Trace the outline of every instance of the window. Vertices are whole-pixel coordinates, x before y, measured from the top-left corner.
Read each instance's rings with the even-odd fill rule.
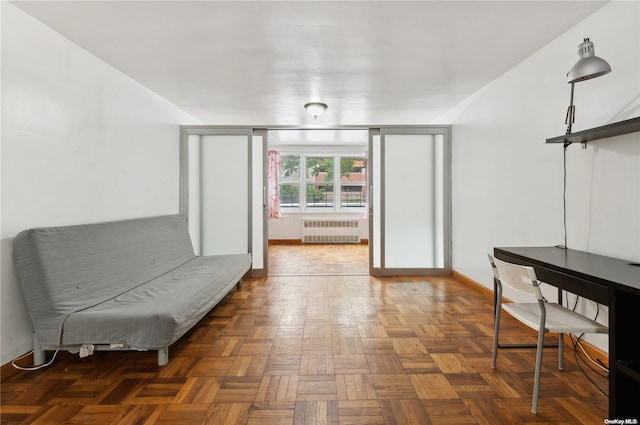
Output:
[[[334,159],[331,157],[308,157],[306,160],[306,205],[309,208],[326,207],[334,207]]]
[[[362,208],[366,206],[366,162],[364,156],[290,155],[281,155],[280,182],[280,199],[282,209],[299,208],[304,210],[321,209],[333,209]]]
[[[300,178],[299,174],[300,166],[300,156],[281,156],[280,175],[280,202],[282,208],[298,207],[300,206],[299,197]]]
[[[366,207],[366,181],[365,162],[364,158],[350,157],[340,157],[340,173],[341,195],[340,206],[348,208],[355,207]]]

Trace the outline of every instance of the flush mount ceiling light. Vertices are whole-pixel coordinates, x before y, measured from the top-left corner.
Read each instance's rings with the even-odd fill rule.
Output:
[[[318,115],[320,115],[327,109],[327,105],[323,103],[315,102],[311,102],[313,103],[308,103],[304,105],[304,107],[310,115],[312,115],[316,120]]]
[[[570,106],[569,106],[564,123],[568,125],[566,133],[570,134],[572,130],[572,125],[575,121],[575,106],[573,105],[574,89],[574,84],[583,81],[602,76],[612,71],[611,67],[606,61],[596,56],[595,55],[593,43],[586,37],[578,47],[578,55],[580,58],[567,74],[567,82],[571,84]]]

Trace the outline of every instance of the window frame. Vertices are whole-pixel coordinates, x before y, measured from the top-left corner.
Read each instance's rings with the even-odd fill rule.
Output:
[[[347,158],[362,159],[365,163],[363,171],[366,175],[366,163],[367,157],[366,152],[356,153],[344,153],[304,152],[296,153],[288,151],[286,152],[280,152],[281,158],[281,163],[287,158],[295,157],[299,158],[299,166],[298,179],[297,183],[289,182],[286,183],[280,182],[280,192],[283,185],[298,185],[298,206],[288,206],[281,202],[282,213],[307,212],[364,212],[367,204],[366,198],[362,206],[352,207],[342,205],[342,185],[361,186],[365,187],[368,183],[366,179],[362,182],[352,183],[343,183],[341,180],[342,176],[341,171],[341,158]],[[317,182],[310,182],[307,177],[308,173],[307,160],[311,158],[331,158],[333,161],[333,179],[329,182],[324,183],[333,185],[333,206],[309,206],[307,199],[308,185],[321,186],[323,183]]]
[[[301,154],[284,154],[280,153],[280,161],[281,165],[287,158],[298,158],[298,176],[297,181],[282,182],[282,179],[280,179],[278,191],[279,194],[282,193],[282,185],[297,186],[298,190],[298,200],[297,205],[288,206],[282,202],[282,198],[280,198],[282,212],[302,210],[303,206],[301,203],[302,180],[303,160]]]

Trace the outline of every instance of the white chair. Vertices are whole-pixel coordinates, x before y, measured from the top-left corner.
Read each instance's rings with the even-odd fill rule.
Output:
[[[489,255],[489,260],[491,264],[496,282],[495,324],[492,360],[492,368],[496,369],[496,362],[500,321],[500,313],[502,309],[521,322],[538,331],[537,353],[532,406],[532,412],[537,413],[543,347],[545,332],[558,333],[559,346],[558,369],[563,370],[563,333],[579,334],[586,333],[608,333],[608,328],[559,304],[547,302],[544,298],[540,289],[540,284],[532,267],[517,265],[502,261]],[[522,303],[502,303],[502,284],[506,286],[535,297],[538,302]]]

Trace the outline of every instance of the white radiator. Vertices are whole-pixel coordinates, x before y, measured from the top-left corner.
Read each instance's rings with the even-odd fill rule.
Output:
[[[336,220],[326,219],[304,219],[302,222],[302,243],[360,243],[359,228],[359,220],[355,219],[340,219]]]

